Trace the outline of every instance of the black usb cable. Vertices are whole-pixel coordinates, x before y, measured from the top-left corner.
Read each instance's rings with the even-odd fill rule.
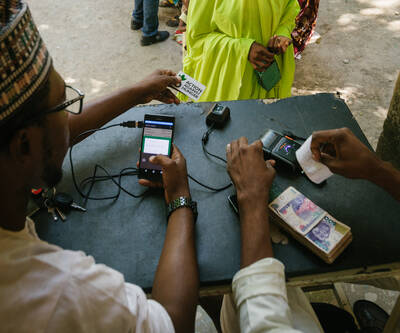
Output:
[[[143,128],[145,122],[141,121],[125,121],[125,122],[114,124],[99,128],[87,130],[77,135],[73,140],[69,151],[69,155],[72,179],[76,190],[85,200],[84,204],[86,204],[88,200],[117,200],[122,192],[123,192],[135,198],[139,198],[145,196],[149,190],[147,190],[140,194],[135,194],[130,192],[121,185],[123,176],[135,176],[139,174],[139,169],[130,167],[122,169],[119,173],[113,174],[109,173],[106,168],[98,164],[95,165],[92,176],[84,178],[79,184],[76,178],[72,155],[74,146],[84,136],[115,127],[138,128]],[[95,184],[99,182],[104,182],[107,181],[111,181],[118,188],[116,194],[103,197],[95,197],[91,196],[91,193]],[[216,155],[209,152],[205,147],[208,141],[209,136],[212,132],[215,126],[211,125],[207,132],[203,135],[202,142],[203,152],[226,163],[226,160]],[[226,185],[222,187],[218,188],[205,184],[188,174],[188,177],[197,184],[213,192],[220,192],[232,186],[232,183]],[[101,171],[106,175],[98,175],[99,171]],[[83,188],[88,187],[89,187],[85,194]]]

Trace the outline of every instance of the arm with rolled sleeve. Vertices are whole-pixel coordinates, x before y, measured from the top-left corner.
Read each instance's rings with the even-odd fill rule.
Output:
[[[234,301],[239,313],[241,333],[259,332],[300,333],[301,332],[292,328],[291,314],[287,299],[285,282],[284,265],[274,258],[267,258],[259,260],[255,263],[240,270],[234,277],[232,286]]]
[[[227,162],[228,172],[236,188],[239,208],[241,231],[241,270],[234,276],[232,288],[235,307],[239,314],[240,329],[241,333],[260,332],[284,332],[291,333],[300,332],[292,328],[291,315],[286,292],[284,269],[283,264],[273,258],[273,253],[270,238],[268,212],[266,204],[269,200],[269,190],[276,173],[273,167],[274,161],[264,161],[261,142],[257,141],[249,146],[247,139],[243,137],[227,145]],[[252,168],[247,167],[252,164]]]

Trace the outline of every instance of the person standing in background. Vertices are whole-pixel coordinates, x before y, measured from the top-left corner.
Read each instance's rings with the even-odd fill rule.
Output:
[[[158,0],[135,0],[135,7],[132,13],[131,24],[131,30],[137,30],[142,29],[142,34],[141,45],[146,46],[161,42],[169,38],[169,31],[158,31],[158,27],[159,23],[158,18],[158,10],[159,4]]]
[[[293,40],[294,50],[295,57],[298,57],[302,52],[313,34],[316,23],[318,13],[319,5],[319,0],[298,0],[301,9],[299,14],[296,19],[296,26],[291,35]]]
[[[183,63],[183,71],[206,86],[206,89],[199,101],[210,101],[271,98],[283,98],[290,97],[295,68],[293,47],[291,43],[291,34],[295,26],[295,19],[299,12],[298,0],[256,0],[252,1],[240,0],[211,0],[207,1],[197,0],[191,0],[188,12],[187,27],[187,53]],[[258,82],[257,75],[254,70],[261,72],[265,71],[275,59],[282,78],[268,93]],[[183,96],[179,95],[182,100],[186,100]]]

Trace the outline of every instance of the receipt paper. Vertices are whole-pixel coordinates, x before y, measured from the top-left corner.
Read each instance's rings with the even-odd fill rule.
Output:
[[[321,163],[316,161],[312,157],[311,146],[312,136],[310,136],[304,143],[296,152],[296,157],[298,162],[305,173],[310,180],[317,184],[319,184],[328,178],[333,174],[328,167]]]

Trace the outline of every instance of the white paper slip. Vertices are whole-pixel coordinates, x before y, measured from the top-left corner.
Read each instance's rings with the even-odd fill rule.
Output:
[[[312,136],[310,136],[304,143],[296,152],[296,157],[301,167],[309,179],[315,183],[319,184],[334,174],[328,169],[328,167],[321,163],[316,161],[312,157],[311,146]]]
[[[190,98],[196,101],[200,98],[206,88],[205,86],[188,75],[181,71],[180,71],[177,76],[181,78],[181,82],[180,86],[175,86],[176,89]]]

